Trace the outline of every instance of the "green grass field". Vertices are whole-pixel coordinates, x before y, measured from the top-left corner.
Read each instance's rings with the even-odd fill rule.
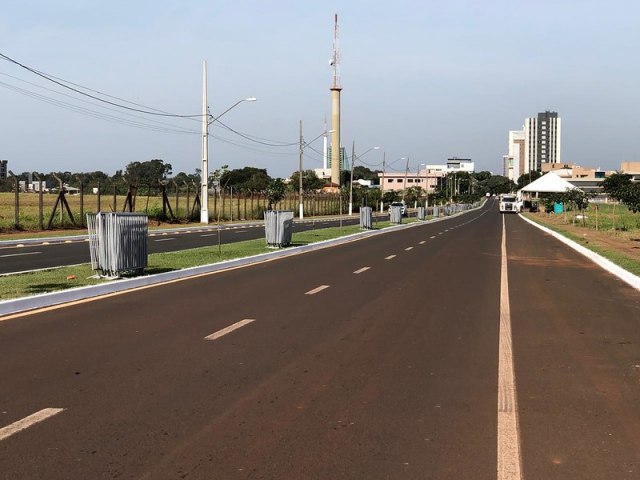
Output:
[[[626,206],[614,204],[601,204],[591,203],[585,212],[585,218],[579,218],[583,214],[579,211],[570,211],[566,213],[567,222],[577,225],[601,231],[630,231],[628,232],[640,231],[640,212],[636,213],[631,212]]]

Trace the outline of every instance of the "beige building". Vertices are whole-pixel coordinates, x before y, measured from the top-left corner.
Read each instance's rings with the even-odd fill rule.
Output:
[[[621,166],[620,171],[622,173],[628,174],[632,176],[632,181],[636,182],[640,182],[640,162],[621,162]]]
[[[381,189],[383,193],[387,191],[399,191],[413,187],[419,187],[425,190],[429,193],[434,193],[439,179],[446,174],[443,170],[435,168],[424,168],[414,172],[409,172],[405,175],[404,173],[377,173],[380,180]]]

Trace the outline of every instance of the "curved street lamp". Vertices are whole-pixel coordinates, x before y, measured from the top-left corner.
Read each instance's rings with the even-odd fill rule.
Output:
[[[312,143],[321,137],[334,132],[337,130],[333,129],[328,131],[326,130],[308,142],[305,142],[302,135],[302,121],[300,121],[299,144],[299,218],[302,219],[304,218],[303,191],[303,183],[302,179],[303,175],[303,156],[304,146]]]
[[[348,213],[350,217],[352,215],[353,205],[353,174],[355,162],[357,159],[362,157],[371,151],[380,149],[380,147],[378,146],[371,147],[362,154],[358,156],[355,155],[355,141],[352,148],[352,159],[351,163],[350,184],[349,207],[349,211]]]
[[[209,126],[215,122],[235,107],[244,102],[253,102],[257,100],[255,97],[249,97],[238,101],[225,110],[220,114],[214,117],[210,114],[208,110],[206,88],[206,63],[203,74],[203,114],[202,137],[202,153],[201,176],[201,214],[200,223],[209,224],[208,197],[208,179],[209,175],[208,164],[208,148]]]

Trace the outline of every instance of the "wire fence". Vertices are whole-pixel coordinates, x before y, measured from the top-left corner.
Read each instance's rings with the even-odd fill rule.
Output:
[[[32,192],[8,192],[0,193],[0,232],[7,232],[25,230],[50,230],[86,227],[86,214],[102,212],[136,212],[148,215],[150,222],[188,223],[192,222],[199,223],[201,206],[198,192],[195,188],[188,190],[176,188],[172,191],[168,188],[152,193],[151,189],[142,196],[130,191],[128,195],[123,195],[93,188],[91,194],[82,191]],[[239,192],[226,190],[209,193],[208,198],[208,208],[211,221],[261,220],[269,206],[268,196],[261,192]],[[347,211],[347,199],[337,194],[325,193],[310,193],[303,196],[304,212],[306,216],[315,216],[332,215]],[[289,193],[271,208],[278,210],[299,210],[299,194]]]

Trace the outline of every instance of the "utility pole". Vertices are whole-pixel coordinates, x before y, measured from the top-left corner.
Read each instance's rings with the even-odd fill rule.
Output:
[[[299,218],[303,219],[304,215],[303,210],[303,183],[302,179],[303,173],[303,145],[302,124],[302,120],[300,120],[299,125]]]
[[[350,185],[349,206],[349,210],[348,215],[351,216],[352,214],[353,208],[352,210],[353,202],[353,175],[355,159],[355,141],[353,141],[352,144],[351,168],[350,177]]]
[[[407,156],[405,173],[403,187],[402,199],[404,202],[405,198],[405,195],[407,179],[409,164],[409,156],[408,158]]]
[[[381,188],[381,196],[380,213],[383,213],[384,209],[384,183],[385,179],[386,159],[386,152],[383,152],[383,170]]]
[[[428,209],[428,205],[429,185],[428,166],[425,164],[425,176],[426,180],[425,191],[425,220],[427,215]]]
[[[209,122],[207,102],[207,66],[206,61],[203,61],[203,85],[202,138],[202,153],[201,176],[201,193],[200,197],[201,203],[201,208],[200,223],[209,224],[208,201],[208,132]]]

